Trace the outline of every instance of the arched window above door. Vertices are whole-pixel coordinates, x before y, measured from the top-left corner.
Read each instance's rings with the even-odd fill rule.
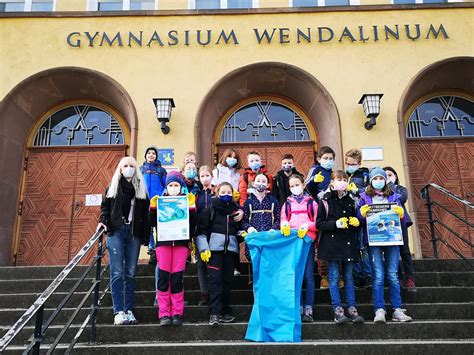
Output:
[[[88,145],[107,145],[124,144],[124,135],[121,127],[118,121],[111,114],[100,108],[89,105],[74,105],[62,109],[50,115],[37,130],[32,146],[65,146]]]
[[[273,142],[296,141],[310,141],[311,139],[308,128],[305,122],[297,112],[284,104],[272,101],[255,101],[239,108],[228,117],[221,133],[221,143],[248,142]]]
[[[406,138],[446,137],[457,137],[474,136],[474,102],[464,98],[456,96],[439,96],[431,98],[420,105],[412,112],[409,118],[406,129]]]

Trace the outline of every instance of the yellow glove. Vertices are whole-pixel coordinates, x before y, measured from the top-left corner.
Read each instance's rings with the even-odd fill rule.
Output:
[[[297,234],[299,238],[304,238],[308,230],[308,226],[305,222],[305,224],[301,225],[298,230]]]
[[[187,194],[188,206],[191,207],[195,206],[196,197],[195,196],[193,193],[189,193]]]
[[[321,170],[319,173],[315,175],[313,181],[316,183],[320,183],[324,181],[324,177],[321,172]]]
[[[245,237],[249,234],[248,233],[244,231],[240,234],[242,238],[247,238]]]
[[[287,237],[289,236],[291,231],[290,226],[290,224],[286,221],[281,223],[281,228],[280,230],[283,235]]]
[[[336,227],[342,229],[347,229],[348,227],[348,218],[346,217],[342,217],[336,221]]]
[[[366,218],[367,212],[370,211],[371,207],[370,206],[366,204],[367,205],[363,205],[360,209],[360,212],[362,216],[362,217]]]
[[[393,209],[394,212],[398,214],[398,216],[402,219],[404,216],[404,212],[403,208],[399,206],[395,206]]]
[[[240,198],[240,192],[236,190],[233,192],[233,196],[232,194],[234,202],[239,202]]]
[[[358,190],[357,186],[353,182],[348,184],[346,190],[349,192],[356,193]]]
[[[202,252],[201,251],[200,256],[202,261],[208,263],[210,259],[211,255],[211,251],[210,250],[206,250]]]
[[[150,207],[156,208],[157,206],[158,197],[160,196],[156,195],[150,200]]]
[[[349,217],[349,225],[353,226],[354,227],[358,227],[360,224],[359,220],[355,217]]]

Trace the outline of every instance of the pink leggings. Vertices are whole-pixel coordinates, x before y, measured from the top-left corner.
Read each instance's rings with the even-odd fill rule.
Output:
[[[184,290],[183,279],[188,253],[188,248],[184,246],[161,246],[155,249],[159,268],[157,297],[159,308],[158,317],[161,318],[166,316],[170,317],[176,315],[183,315],[184,311]]]

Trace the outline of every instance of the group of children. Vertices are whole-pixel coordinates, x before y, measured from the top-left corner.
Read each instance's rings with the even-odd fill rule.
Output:
[[[172,171],[167,174],[158,161],[156,147],[147,147],[145,154],[145,162],[141,168],[151,197],[150,217],[151,225],[156,227],[156,196],[188,195],[191,237],[189,241],[161,242],[155,243],[155,236],[151,233],[149,248],[151,263],[157,258],[157,300],[161,325],[182,325],[184,302],[183,276],[189,251],[188,242],[196,248],[201,296],[200,305],[208,305],[210,326],[235,321],[230,305],[230,297],[235,270],[239,262],[240,243],[244,242],[246,234],[263,231],[280,230],[283,237],[290,235],[290,229],[297,230],[299,238],[310,237],[312,241],[304,273],[305,296],[302,302],[301,315],[303,321],[312,322],[315,297],[314,267],[316,258],[321,276],[321,288],[329,288],[335,323],[364,322],[357,310],[354,282],[372,282],[372,295],[376,322],[385,322],[384,280],[388,281],[392,309],[392,320],[401,322],[412,321],[401,308],[399,260],[401,254],[407,278],[404,282],[411,290],[415,290],[407,230],[411,222],[405,209],[406,189],[399,185],[396,173],[391,167],[367,169],[360,166],[362,158],[360,150],[352,149],[345,154],[345,171],[334,169],[335,153],[330,147],[322,147],[318,152],[317,163],[305,177],[295,169],[293,155],[285,154],[282,158],[281,170],[273,177],[267,171],[258,152],[252,151],[247,154],[247,166],[242,170],[243,163],[235,149],[227,149],[214,169],[204,165],[198,169],[196,155],[191,152],[186,154],[181,172]],[[372,204],[396,203],[395,212],[400,216],[404,242],[404,246],[368,246],[365,218]],[[340,273],[342,277],[348,310],[343,309],[339,289],[341,285]],[[245,256],[251,262],[248,251]]]

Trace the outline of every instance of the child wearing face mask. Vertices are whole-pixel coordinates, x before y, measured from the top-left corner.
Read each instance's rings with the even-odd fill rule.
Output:
[[[319,151],[317,158],[317,164],[313,166],[308,173],[305,182],[306,187],[312,197],[318,202],[327,189],[329,185],[331,178],[332,170],[334,166],[335,154],[334,150],[331,148],[326,146],[322,146]]]
[[[207,264],[207,268],[209,277],[209,302],[208,307],[210,316],[209,323],[212,326],[216,326],[220,323],[229,323],[235,321],[230,305],[230,296],[234,274],[235,261],[239,252],[239,246],[240,238],[238,237],[241,227],[240,222],[236,222],[234,218],[240,207],[233,201],[233,189],[231,183],[223,182],[217,186],[216,191],[217,195],[212,200],[210,206],[205,208],[200,215],[198,227],[198,235],[196,239],[197,248],[202,261]]]
[[[252,151],[247,154],[247,161],[248,167],[246,167],[240,177],[239,185],[238,189],[240,194],[240,198],[239,202],[242,206],[251,192],[252,194],[254,190],[254,181],[259,174],[265,174],[268,178],[267,187],[271,192],[273,185],[273,180],[271,174],[268,174],[266,169],[262,162],[261,157],[259,153],[255,151]]]
[[[244,210],[243,225],[244,230],[249,233],[273,230],[276,230],[280,228],[280,205],[274,196],[268,192],[270,177],[261,173],[256,176],[253,185],[254,190],[253,191],[245,202],[243,208]],[[245,254],[247,259],[250,261],[250,254],[246,246]]]
[[[240,177],[239,171],[241,168],[241,163],[239,155],[236,150],[232,148],[227,148],[223,153],[220,158],[219,163],[213,171],[213,178],[212,185],[217,186],[223,182],[227,182],[231,184],[234,191],[234,195],[238,194],[238,188]],[[234,200],[239,201],[240,197],[234,196]]]
[[[158,314],[161,326],[168,326],[172,325],[179,326],[183,324],[184,304],[184,285],[183,280],[187,257],[189,253],[188,245],[190,240],[180,240],[176,241],[158,241],[156,250],[158,262],[158,285],[157,296],[159,308]],[[166,180],[166,188],[162,196],[186,196],[187,191],[183,176],[178,172],[173,171],[168,173]],[[150,210],[150,221],[152,225],[156,226],[157,222],[156,208]],[[193,211],[190,207],[190,222]],[[152,201],[152,206],[156,205],[156,201]]]
[[[291,194],[287,199],[281,209],[281,232],[286,236],[290,236],[290,229],[297,229],[299,238],[303,238],[307,234],[313,241],[307,258],[304,276],[304,283],[306,286],[306,292],[302,309],[302,322],[313,322],[313,310],[315,291],[314,268],[315,251],[316,229],[315,221],[317,213],[318,207],[313,198],[304,192],[304,180],[301,175],[295,174],[289,177],[289,187]]]
[[[401,224],[405,224],[404,215],[404,211],[399,200],[400,195],[393,192],[387,183],[387,174],[381,167],[375,167],[370,171],[369,178],[369,184],[364,193],[361,194],[358,209],[358,216],[364,228],[364,242],[367,246],[372,268],[372,295],[375,312],[374,322],[379,323],[386,323],[385,317],[386,313],[384,295],[384,280],[387,279],[391,303],[393,310],[392,321],[397,322],[407,322],[413,319],[406,315],[401,307],[402,303],[400,292],[400,285],[397,272],[398,272],[399,260],[400,255],[399,246],[369,246],[366,227],[366,216],[370,209],[370,204],[393,203],[397,204],[393,210],[400,216]]]
[[[289,179],[291,175],[303,175],[297,171],[294,165],[294,159],[292,153],[283,155],[281,164],[282,168],[274,177],[272,193],[277,199],[282,206],[291,194],[289,186]]]
[[[335,323],[341,324],[351,321],[355,323],[363,323],[364,319],[358,314],[355,296],[355,290],[352,272],[354,264],[359,258],[359,245],[357,236],[360,223],[356,216],[355,203],[347,191],[347,174],[341,170],[337,170],[332,173],[329,191],[325,193],[319,204],[316,223],[320,232],[319,236],[318,259],[325,260],[328,265],[329,288]],[[342,306],[338,283],[339,279],[339,270],[342,265],[346,301],[348,308],[346,317]]]

